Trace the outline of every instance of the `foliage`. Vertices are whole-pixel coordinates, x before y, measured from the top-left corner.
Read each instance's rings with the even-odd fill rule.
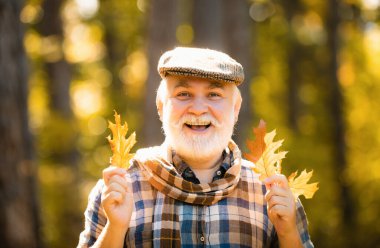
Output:
[[[296,177],[298,173],[297,171],[291,174],[288,178],[289,182],[289,186],[295,198],[297,198],[301,195],[304,195],[306,199],[308,199],[312,198],[314,194],[318,189],[318,183],[314,183],[308,184],[308,182],[311,178],[314,171],[308,172],[305,170],[301,172],[301,174],[297,177]]]
[[[269,133],[266,133],[266,125],[264,121],[260,120],[259,126],[253,130],[257,138],[253,141],[247,141],[247,145],[250,152],[244,155],[246,158],[254,163],[252,170],[261,175],[258,177],[262,182],[267,178],[277,174],[281,174],[281,164],[283,159],[287,153],[286,151],[277,152],[282,145],[283,140],[277,141],[273,141],[276,134],[275,130]],[[288,178],[289,186],[296,200],[300,195],[304,195],[308,199],[312,198],[315,192],[318,190],[317,183],[307,184],[312,175],[312,171],[308,173],[304,170],[296,179],[297,172],[292,173]]]
[[[109,128],[112,132],[113,139],[110,135],[106,138],[109,141],[113,154],[110,160],[110,163],[115,166],[123,168],[128,168],[130,159],[135,155],[130,153],[131,149],[136,142],[136,138],[135,132],[130,135],[127,139],[125,138],[128,131],[128,126],[126,122],[121,126],[121,118],[119,114],[115,111],[114,118],[115,116],[115,123],[109,122]]]

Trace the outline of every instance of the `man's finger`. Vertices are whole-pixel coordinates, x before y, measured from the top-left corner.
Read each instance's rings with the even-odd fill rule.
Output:
[[[113,175],[117,175],[124,176],[126,174],[126,170],[122,168],[117,167],[110,165],[112,166],[110,166],[103,170],[103,179],[105,184],[107,185],[109,182],[110,177]]]
[[[121,185],[117,183],[113,182],[111,182],[108,187],[107,192],[111,192],[113,191],[121,193],[124,196],[126,193],[126,189]]]
[[[114,191],[109,191],[111,192],[107,192],[103,195],[102,196],[102,204],[105,205],[109,205],[116,202],[117,203],[122,203],[124,199],[124,197],[122,193]]]
[[[273,185],[279,185],[286,188],[288,187],[288,181],[286,177],[282,174],[275,174],[265,179],[264,182],[267,187],[268,188],[269,188]]]
[[[108,181],[108,185],[115,184],[117,184],[121,186],[122,188],[123,186],[124,191],[128,191],[128,183],[125,177],[121,176],[117,174],[116,175],[112,175],[109,179]]]
[[[268,206],[271,206],[269,207],[276,205],[289,206],[289,202],[287,198],[285,197],[275,195],[273,196],[269,199],[267,200],[268,204]]]
[[[287,215],[289,212],[289,211],[288,207],[281,205],[275,205],[269,208],[268,206],[268,213],[272,215],[283,216]]]
[[[284,189],[284,188],[277,185],[273,185],[266,193],[265,198],[268,199],[266,198],[270,199],[271,196],[276,195],[287,197],[289,194],[288,190]]]

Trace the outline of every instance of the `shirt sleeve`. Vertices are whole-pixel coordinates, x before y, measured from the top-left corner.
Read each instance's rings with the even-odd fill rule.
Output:
[[[299,232],[302,243],[305,248],[314,248],[314,246],[310,238],[310,236],[308,232],[308,223],[307,219],[306,214],[302,205],[301,201],[298,198],[297,201],[297,205],[296,203],[297,208],[296,213],[296,219],[298,232]]]
[[[89,195],[87,207],[84,214],[85,218],[85,229],[81,233],[79,237],[79,242],[77,248],[87,248],[92,246],[95,242],[99,236],[107,222],[107,219],[101,205],[101,197],[102,191],[104,184],[102,180],[99,180]]]

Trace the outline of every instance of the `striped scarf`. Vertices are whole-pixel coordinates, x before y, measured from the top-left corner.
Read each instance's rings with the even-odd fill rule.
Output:
[[[171,161],[171,150],[168,146],[164,145],[156,147],[139,150],[136,156],[136,160],[144,177],[155,189],[168,197],[163,198],[164,201],[158,214],[157,218],[161,219],[159,227],[154,229],[160,229],[160,247],[180,247],[180,227],[178,214],[175,210],[175,200],[182,201],[190,204],[201,205],[212,205],[229,196],[234,190],[240,179],[241,163],[241,156],[240,151],[234,142],[230,141],[227,152],[233,152],[233,161],[231,161],[231,166],[226,172],[224,178],[215,181],[211,183],[195,184],[184,179],[178,172],[176,168]]]

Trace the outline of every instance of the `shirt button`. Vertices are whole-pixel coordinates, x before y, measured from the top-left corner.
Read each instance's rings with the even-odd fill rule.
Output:
[[[222,173],[219,169],[216,174],[217,174],[219,177]]]
[[[201,243],[202,242],[206,241],[205,240],[205,239],[202,235],[200,238]]]

